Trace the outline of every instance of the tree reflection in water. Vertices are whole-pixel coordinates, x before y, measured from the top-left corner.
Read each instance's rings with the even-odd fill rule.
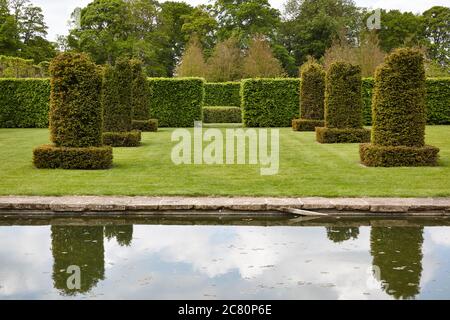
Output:
[[[334,242],[337,243],[341,243],[352,239],[355,240],[358,238],[360,232],[358,227],[328,227],[326,228],[327,232],[327,236],[329,240]]]
[[[379,276],[382,283],[382,287],[385,292],[397,299],[414,299],[420,292],[420,283],[422,271],[422,263],[423,227],[372,227],[371,234],[371,252],[373,259],[373,266],[381,272]]]
[[[133,231],[133,225],[107,225],[109,226],[105,226],[105,237],[109,240],[115,238],[118,244],[123,247],[130,247],[132,243]]]

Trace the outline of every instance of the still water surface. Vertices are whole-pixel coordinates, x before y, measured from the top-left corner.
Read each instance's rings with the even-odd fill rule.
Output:
[[[299,222],[284,221],[273,223],[245,219],[226,225],[205,222],[182,225],[173,222],[165,225],[147,221],[138,221],[133,224],[87,220],[79,223],[74,221],[22,222],[20,226],[13,222],[0,220],[0,299],[277,299],[450,299],[450,232],[449,221],[436,222],[397,220],[355,221]],[[79,266],[81,270],[81,289],[68,289],[67,282],[69,276],[67,269],[71,266]]]

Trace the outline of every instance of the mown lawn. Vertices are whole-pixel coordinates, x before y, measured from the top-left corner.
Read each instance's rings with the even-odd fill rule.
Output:
[[[321,145],[315,142],[314,133],[296,133],[288,129],[280,129],[280,170],[278,175],[270,176],[260,176],[260,166],[239,165],[227,166],[175,166],[171,160],[171,151],[175,143],[171,142],[172,129],[162,129],[157,133],[147,133],[143,135],[143,146],[139,148],[114,150],[114,169],[103,171],[36,170],[32,165],[32,148],[38,145],[48,143],[48,129],[0,129],[0,195],[135,195],[242,196],[323,196],[330,197],[347,196],[351,197],[364,196],[422,196],[450,196],[450,126],[427,127],[427,143],[441,148],[440,167],[428,168],[365,168],[359,164],[358,145]]]

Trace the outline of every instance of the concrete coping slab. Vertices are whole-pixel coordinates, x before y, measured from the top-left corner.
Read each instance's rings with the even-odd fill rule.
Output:
[[[1,196],[0,201],[0,210],[6,210],[17,211],[17,215],[22,211],[45,211],[59,213],[64,212],[68,213],[99,212],[131,213],[136,212],[161,215],[166,212],[191,211],[189,215],[201,214],[201,211],[224,211],[258,212],[265,216],[269,212],[287,212],[287,209],[296,209],[327,212],[331,215],[374,215],[383,214],[420,215],[421,211],[426,216],[434,215],[438,216],[450,215],[450,198],[333,198],[311,197],[304,198],[242,197],[229,198],[225,197],[121,197],[95,196],[66,196],[62,197],[22,196]]]

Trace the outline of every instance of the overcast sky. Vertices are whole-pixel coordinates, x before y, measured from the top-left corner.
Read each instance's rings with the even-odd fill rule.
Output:
[[[48,35],[49,40],[55,40],[57,35],[62,34],[67,34],[68,28],[68,22],[70,15],[76,7],[84,7],[93,0],[31,0],[31,2],[43,8],[47,25],[49,26]],[[433,6],[437,5],[446,6],[450,6],[450,0],[355,0],[358,6],[373,8],[395,9],[399,9],[403,11],[410,11],[416,13],[420,13]],[[270,0],[271,4],[276,8],[281,9],[285,0]],[[208,3],[208,0],[185,0],[184,2],[194,5],[204,3]]]

